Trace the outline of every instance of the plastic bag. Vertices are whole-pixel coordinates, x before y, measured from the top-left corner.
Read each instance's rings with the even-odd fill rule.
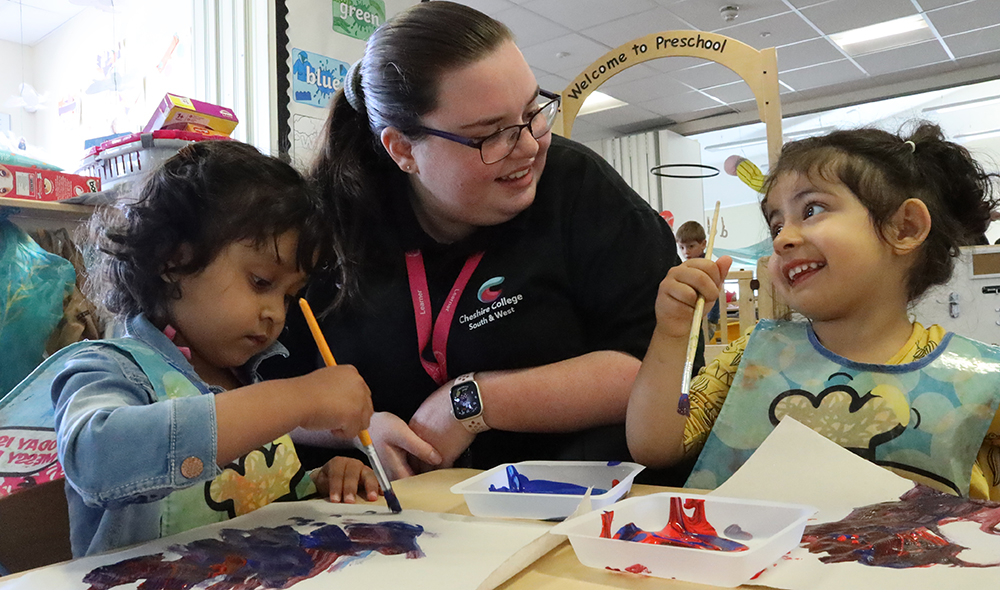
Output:
[[[73,265],[62,257],[46,252],[23,231],[8,220],[0,218],[0,360],[0,399],[44,360],[46,341],[63,316],[64,301],[73,291],[76,275]]]

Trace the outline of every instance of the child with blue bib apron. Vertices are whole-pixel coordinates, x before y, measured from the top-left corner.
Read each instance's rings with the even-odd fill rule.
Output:
[[[733,343],[692,381],[689,398],[680,394],[685,342],[698,295],[714,301],[732,260],[691,260],[670,272],[661,284],[657,304],[658,326],[630,397],[627,424],[630,450],[638,461],[654,465],[668,464],[701,451],[687,487],[715,488],[735,473],[784,416],[791,416],[858,455],[910,479],[958,495],[1000,500],[1000,417],[1000,348],[949,333],[936,324],[926,328],[908,316],[908,306],[931,286],[948,282],[958,248],[984,233],[997,202],[994,193],[995,174],[987,174],[963,147],[945,140],[938,126],[923,123],[907,138],[874,129],[839,131],[786,145],[768,177],[761,207],[774,242],[767,269],[778,296],[807,321],[760,321],[751,333]]]

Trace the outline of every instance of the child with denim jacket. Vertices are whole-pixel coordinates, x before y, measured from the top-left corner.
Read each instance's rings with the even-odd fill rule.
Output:
[[[288,433],[297,428],[328,430],[347,440],[366,427],[373,412],[368,388],[353,366],[327,367],[297,378],[259,382],[255,368],[265,357],[288,353],[276,340],[283,328],[288,305],[305,285],[310,270],[332,259],[319,204],[299,174],[288,165],[236,141],[205,141],[187,146],[152,173],[139,190],[138,200],[97,212],[89,226],[96,256],[89,283],[97,299],[123,323],[125,337],[77,344],[58,353],[33,377],[51,380],[59,456],[66,476],[73,554],[81,556],[146,541],[243,514],[274,501],[302,499],[317,492],[334,501],[352,502],[361,489],[369,500],[377,499],[377,480],[360,461],[338,457],[311,473],[303,471]]]

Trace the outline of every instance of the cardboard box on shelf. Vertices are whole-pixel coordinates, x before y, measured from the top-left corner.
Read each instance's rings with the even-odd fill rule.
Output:
[[[101,190],[100,178],[89,176],[83,176],[39,168],[8,165],[0,165],[0,196],[5,197],[47,201],[58,201]]]
[[[234,130],[238,123],[238,119],[230,109],[216,105],[168,93],[161,102],[143,129],[144,133],[160,129],[187,129],[190,124],[210,129],[215,132],[227,136]]]

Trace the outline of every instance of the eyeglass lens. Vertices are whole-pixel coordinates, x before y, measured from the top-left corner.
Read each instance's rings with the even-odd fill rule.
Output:
[[[523,126],[514,126],[486,139],[480,147],[483,161],[487,164],[492,164],[504,159],[512,153],[519,139]],[[532,117],[528,122],[527,126],[533,137],[537,139],[542,137],[552,128],[559,106],[559,100],[551,100],[542,106]]]

